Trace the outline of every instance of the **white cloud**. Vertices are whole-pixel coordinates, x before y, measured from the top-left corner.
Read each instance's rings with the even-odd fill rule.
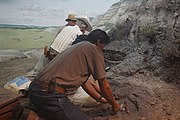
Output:
[[[37,5],[31,4],[26,4],[24,5],[17,10],[24,11],[41,11],[45,9],[46,8],[41,7]]]
[[[119,0],[82,0],[77,0],[73,1],[67,0],[0,0],[0,14],[1,18],[0,19],[0,23],[19,24],[25,24],[44,25],[64,25],[66,21],[64,21],[69,13],[75,13],[78,15],[86,15],[91,17],[94,16],[104,13],[114,2]]]

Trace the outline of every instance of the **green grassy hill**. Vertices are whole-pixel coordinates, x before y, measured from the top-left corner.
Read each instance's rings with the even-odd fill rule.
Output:
[[[5,49],[11,49],[24,50],[38,48],[42,48],[46,45],[50,45],[50,44],[54,39],[56,32],[57,27],[46,27],[28,26],[20,26],[12,25],[6,26],[2,25],[2,27],[0,24],[0,50]]]

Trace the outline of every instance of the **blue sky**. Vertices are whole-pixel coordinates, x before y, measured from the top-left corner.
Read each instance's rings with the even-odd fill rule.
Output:
[[[86,15],[90,17],[105,13],[109,8],[111,5],[119,1],[120,0],[0,0],[0,24],[16,24],[43,25],[63,25],[67,22],[64,21],[69,13],[74,13],[78,15]]]

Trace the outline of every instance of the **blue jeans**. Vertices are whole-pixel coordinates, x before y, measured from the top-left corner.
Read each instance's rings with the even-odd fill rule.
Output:
[[[39,114],[41,114],[44,119],[49,120],[90,120],[90,118],[84,113],[69,101],[65,94],[55,92],[50,94],[45,91],[42,91],[40,85],[33,83],[34,81],[30,84],[29,91],[29,97],[32,103],[33,103]]]

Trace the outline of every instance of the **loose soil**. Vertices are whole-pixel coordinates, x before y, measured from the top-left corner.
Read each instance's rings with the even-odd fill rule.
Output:
[[[117,100],[121,103],[124,102],[128,104],[127,109],[129,111],[120,111],[116,113],[111,112],[111,106],[108,104],[102,104],[97,107],[90,107],[86,106],[82,107],[85,113],[90,116],[94,120],[180,120],[180,88],[179,84],[180,76],[180,64],[179,59],[173,62],[175,63],[168,64],[164,67],[163,72],[158,74],[158,75],[151,71],[146,70],[142,70],[129,77],[123,77],[119,75],[115,75],[110,71],[106,74]],[[0,86],[2,86],[8,81],[13,79],[18,76],[23,75],[30,71],[37,61],[37,58],[23,58],[21,59],[13,59],[6,61],[0,63]]]

